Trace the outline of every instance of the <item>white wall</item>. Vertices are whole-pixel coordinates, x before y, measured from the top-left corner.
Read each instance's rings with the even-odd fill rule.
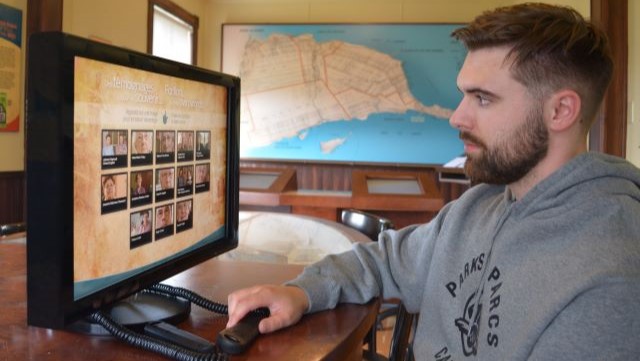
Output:
[[[19,132],[0,132],[0,172],[7,171],[20,171],[24,169],[24,107],[22,107],[20,118]],[[22,75],[20,81],[19,88],[19,92],[22,96],[19,100],[20,105],[24,103],[22,99],[24,96],[24,77],[26,45],[26,22],[27,18],[26,14],[27,0],[2,0],[2,3],[11,7],[22,10],[22,42],[21,71]]]
[[[482,12],[496,7],[526,2],[515,0],[297,0],[209,0],[205,17],[208,34],[212,41],[204,45],[202,49],[206,54],[203,60],[206,67],[220,70],[221,50],[221,26],[225,23],[341,23],[354,22],[366,23],[377,22],[468,22]],[[541,2],[553,3],[572,6],[587,18],[590,13],[590,0],[565,0],[545,1]]]
[[[148,4],[147,0],[64,0],[63,7],[63,31],[79,36],[101,40],[114,45],[142,52],[147,52],[147,22]],[[190,13],[199,17],[201,25],[207,0],[171,0]],[[200,36],[198,40],[199,50],[203,47],[205,43],[211,41],[209,37]],[[198,56],[197,64],[203,64],[201,56]],[[203,34],[202,29],[198,33]]]
[[[63,1],[63,31],[69,33],[87,38],[95,38],[119,46],[139,51],[146,52],[147,20],[147,0],[109,0],[105,1],[67,0]]]

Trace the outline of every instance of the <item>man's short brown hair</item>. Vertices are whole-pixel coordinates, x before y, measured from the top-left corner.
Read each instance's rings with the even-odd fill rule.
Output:
[[[570,8],[545,4],[529,3],[499,8],[483,13],[468,25],[453,32],[451,36],[463,42],[469,51],[491,47],[511,47],[508,58],[512,60],[512,73],[514,78],[526,86],[534,97],[541,99],[560,89],[569,88],[575,91],[580,95],[582,102],[581,112],[583,124],[588,132],[611,79],[613,70],[613,62],[606,34],[587,21],[576,11]]]

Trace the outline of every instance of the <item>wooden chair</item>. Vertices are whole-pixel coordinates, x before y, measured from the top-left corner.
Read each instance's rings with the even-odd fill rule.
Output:
[[[363,354],[364,359],[370,361],[397,361],[404,360],[407,356],[407,350],[410,350],[410,341],[415,315],[408,313],[400,301],[386,300],[381,304],[381,310],[377,317],[375,325],[369,332],[365,340],[368,349]],[[393,223],[389,219],[373,214],[353,209],[344,209],[341,214],[341,222],[345,225],[355,229],[364,234],[374,241],[377,241],[379,233],[385,230],[394,228]],[[376,335],[378,330],[382,327],[381,323],[385,319],[392,316],[396,317],[388,356],[383,356],[377,352],[377,346]]]

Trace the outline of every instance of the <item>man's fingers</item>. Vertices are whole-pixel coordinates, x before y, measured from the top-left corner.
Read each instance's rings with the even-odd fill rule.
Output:
[[[259,325],[259,329],[260,333],[269,333],[294,324],[298,322],[303,314],[292,313],[290,312],[281,312],[277,309],[271,311],[270,317],[266,318],[261,321]]]
[[[245,315],[251,311],[261,307],[269,307],[269,299],[261,294],[261,287],[259,286],[249,288],[236,291],[230,294],[228,298],[228,305],[229,319],[226,327],[232,327],[240,321]]]
[[[270,317],[263,319],[259,325],[259,331],[262,333],[268,333],[291,325],[299,321],[308,306],[308,300],[306,294],[300,289],[296,287],[269,285],[262,285],[236,291],[230,294],[228,299],[229,307],[229,319],[226,327],[233,327],[248,313],[253,310],[265,307],[269,309],[270,313]]]
[[[229,316],[229,320],[227,323],[227,327],[232,327],[242,319],[249,312],[259,307],[265,307],[263,306],[254,306],[254,304],[259,304],[260,300],[253,295],[257,292],[256,287],[252,287],[233,292],[228,297]]]
[[[269,317],[262,320],[259,324],[259,330],[262,334],[271,332],[280,329],[288,325],[284,321],[281,316],[277,315],[273,315]]]

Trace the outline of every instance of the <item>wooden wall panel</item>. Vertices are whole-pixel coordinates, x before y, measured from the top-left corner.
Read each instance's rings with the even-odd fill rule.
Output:
[[[63,0],[27,0],[27,36],[33,33],[43,31],[62,31]]]
[[[25,219],[25,183],[24,172],[20,171],[14,172],[0,172],[0,224],[14,223],[23,222]]]
[[[622,157],[626,157],[627,125],[627,114],[628,44],[629,40],[628,31],[628,0],[591,0],[591,20],[605,31],[609,37],[614,63],[614,72],[612,81],[606,94],[602,105],[590,133],[589,140],[589,150],[602,152]]]

